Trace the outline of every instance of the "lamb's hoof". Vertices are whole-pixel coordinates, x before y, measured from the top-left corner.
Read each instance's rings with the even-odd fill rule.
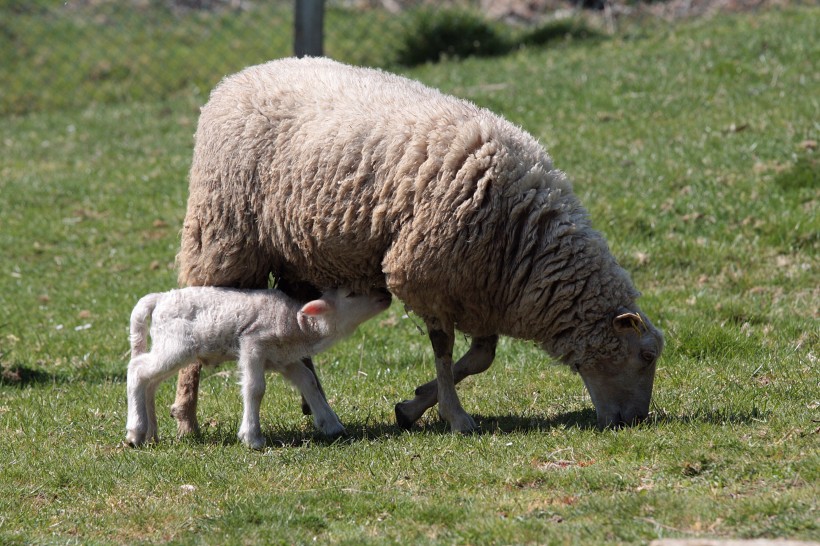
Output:
[[[254,450],[262,450],[265,446],[265,438],[261,435],[253,435],[243,432],[238,433],[238,438],[248,447]]]
[[[398,427],[404,430],[410,430],[417,419],[414,419],[406,413],[405,406],[410,401],[405,401],[396,404],[394,409],[395,411],[396,420]]]
[[[312,411],[308,403],[303,399],[302,398],[301,408],[303,415],[307,416],[312,415]]]
[[[139,447],[145,443],[146,433],[129,430],[128,432],[127,430],[126,441],[130,447],[135,448]]]

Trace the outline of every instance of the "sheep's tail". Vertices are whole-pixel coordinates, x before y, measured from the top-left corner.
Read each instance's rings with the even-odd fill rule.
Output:
[[[148,328],[147,321],[153,312],[161,295],[158,293],[154,293],[145,296],[138,301],[132,312],[130,319],[130,333],[131,355],[132,359],[147,352],[147,338]]]

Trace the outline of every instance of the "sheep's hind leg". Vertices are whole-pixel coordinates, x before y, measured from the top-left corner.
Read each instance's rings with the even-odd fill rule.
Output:
[[[190,434],[199,434],[199,428],[196,413],[200,378],[202,366],[201,361],[197,361],[179,371],[175,401],[170,409],[171,416],[177,421],[177,436],[181,437]]]
[[[477,429],[476,423],[468,413],[463,409],[456,392],[453,371],[452,353],[454,342],[454,329],[452,325],[443,326],[439,321],[428,321],[428,335],[432,344],[435,357],[439,406],[439,413],[450,425],[453,432],[469,433]]]
[[[493,362],[498,339],[497,335],[473,338],[468,352],[459,359],[453,368],[454,381],[456,385],[466,377],[486,371]],[[437,380],[433,380],[418,387],[415,391],[415,396],[412,400],[408,400],[398,403],[395,407],[396,420],[399,427],[408,430],[423,415],[425,411],[436,404],[438,400]]]
[[[329,405],[313,371],[307,366],[304,361],[292,363],[281,368],[280,371],[290,382],[296,386],[312,411],[316,428],[331,439],[345,434],[345,430],[335,413]]]

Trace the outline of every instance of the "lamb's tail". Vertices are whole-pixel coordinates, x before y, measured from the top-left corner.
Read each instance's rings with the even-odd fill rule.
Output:
[[[132,359],[147,352],[147,335],[148,329],[147,320],[152,314],[156,306],[161,294],[157,293],[153,293],[145,296],[139,300],[132,312],[130,319],[130,333],[131,355]]]

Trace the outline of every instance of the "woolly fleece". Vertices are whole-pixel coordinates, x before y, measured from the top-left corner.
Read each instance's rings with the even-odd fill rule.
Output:
[[[324,59],[286,59],[250,67],[222,81],[202,110],[196,135],[188,205],[178,260],[180,284],[249,287],[266,287],[270,276],[307,282],[321,288],[348,285],[355,288],[386,287],[422,318],[449,323],[473,337],[500,334],[534,341],[575,368],[581,362],[626,359],[626,351],[610,324],[619,307],[633,309],[638,294],[626,272],[615,261],[601,235],[593,229],[565,174],[554,168],[551,158],[531,135],[489,111],[407,79],[376,70],[351,67]]]

